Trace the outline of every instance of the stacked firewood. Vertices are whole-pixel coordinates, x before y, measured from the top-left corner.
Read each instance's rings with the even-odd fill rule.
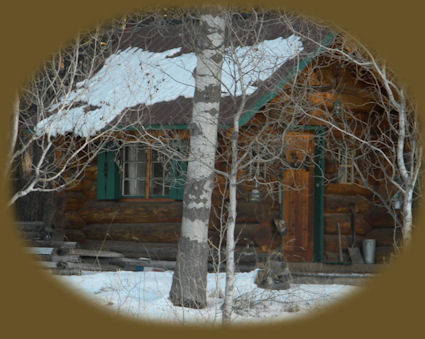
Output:
[[[64,242],[58,247],[30,247],[30,251],[37,256],[43,266],[51,270],[54,274],[65,275],[80,275],[85,271],[94,272],[117,271],[123,270],[126,271],[162,271],[168,269],[173,269],[169,263],[165,262],[153,262],[147,258],[125,258],[123,254],[115,252],[83,249],[75,246],[76,243],[68,242]]]
[[[81,274],[85,271],[99,272],[104,271],[117,271],[121,270],[132,271],[163,271],[175,268],[175,261],[153,261],[147,258],[126,258],[123,254],[118,252],[99,249],[86,249],[80,248],[77,242],[67,241],[63,241],[63,235],[58,237],[53,230],[46,228],[43,222],[21,222],[17,225],[27,244],[27,248],[30,253],[34,254],[38,262],[45,268],[49,269],[55,274],[66,275]]]

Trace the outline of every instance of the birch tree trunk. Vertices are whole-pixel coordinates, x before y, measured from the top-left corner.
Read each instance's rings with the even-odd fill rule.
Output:
[[[183,204],[183,215],[181,233],[178,246],[177,260],[170,293],[170,299],[175,306],[182,306],[194,308],[206,308],[207,261],[208,257],[208,228],[211,204],[211,197],[214,184],[213,180],[217,138],[218,117],[221,92],[221,73],[223,61],[225,21],[221,16],[210,14],[202,14],[200,18],[199,29],[196,33],[196,42],[197,64],[195,72],[195,89],[192,118],[190,129],[191,138],[190,145],[190,160],[188,165]]]
[[[231,322],[231,318],[233,303],[233,296],[235,277],[235,262],[234,258],[235,242],[234,234],[235,232],[235,227],[237,212],[237,197],[236,193],[237,185],[238,159],[238,151],[239,121],[239,116],[237,116],[234,121],[232,140],[232,157],[230,179],[229,206],[226,233],[226,283],[223,310],[223,324],[228,324]]]

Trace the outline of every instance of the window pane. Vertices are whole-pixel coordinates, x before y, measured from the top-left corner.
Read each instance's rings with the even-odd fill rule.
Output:
[[[138,148],[137,157],[137,161],[147,162],[147,150],[145,146],[142,146]]]
[[[123,195],[128,196],[145,196],[146,194],[146,181],[136,180],[124,180],[123,191]]]
[[[167,196],[169,193],[169,189],[168,185],[164,185],[162,180],[152,180],[151,183],[151,195],[156,196]]]
[[[136,159],[136,148],[133,146],[126,146],[125,149],[125,161],[135,161]]]
[[[124,161],[127,162],[146,162],[147,160],[147,150],[146,146],[142,145],[129,145],[125,147],[124,154]]]
[[[137,178],[140,179],[145,179],[146,177],[146,163],[137,163]]]
[[[137,164],[132,163],[128,163],[124,165],[124,174],[125,178],[131,179],[135,179],[137,178],[136,171],[137,168],[136,167]]]
[[[153,162],[158,161],[159,155],[160,154],[156,151],[152,149],[151,150],[151,161]]]
[[[152,174],[153,178],[162,178],[163,176],[163,164],[159,163],[153,163],[152,166]]]
[[[124,196],[146,196],[147,156],[147,150],[146,146],[142,145],[129,145],[124,148],[123,178],[122,185],[123,185],[122,190]]]
[[[135,195],[140,196],[145,196],[146,194],[146,181],[144,180],[137,180],[136,183]]]

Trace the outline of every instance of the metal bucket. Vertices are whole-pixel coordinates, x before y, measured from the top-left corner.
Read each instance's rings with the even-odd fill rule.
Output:
[[[362,244],[363,246],[363,252],[364,260],[366,264],[374,264],[375,262],[375,256],[376,244],[376,240],[374,239],[364,239]]]

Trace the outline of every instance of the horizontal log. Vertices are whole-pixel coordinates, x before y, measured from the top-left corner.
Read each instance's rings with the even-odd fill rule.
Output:
[[[55,275],[81,275],[81,273],[82,273],[80,269],[59,269],[56,267],[55,267],[50,271]]]
[[[65,191],[67,192],[63,192],[63,199],[64,199],[63,203],[63,207],[64,211],[76,211],[81,209],[87,201],[85,196],[83,193],[79,192]]]
[[[81,229],[85,227],[86,226],[86,222],[82,219],[78,213],[79,212],[70,211],[66,211],[64,215],[64,228],[69,229]]]
[[[94,162],[93,163],[87,166],[84,173],[84,179],[88,179],[96,181],[97,179],[97,164],[98,163]]]
[[[72,255],[74,254],[68,255],[62,255],[52,254],[51,257],[51,261],[56,262],[68,262],[77,263],[81,261],[80,257],[77,255]]]
[[[119,267],[115,265],[111,265],[105,264],[101,265],[97,264],[85,263],[80,263],[62,262],[58,262],[56,266],[59,269],[65,270],[69,270],[94,271],[98,272],[103,271],[118,271]]]
[[[376,248],[375,258],[375,262],[379,264],[386,264],[391,263],[392,260],[394,260],[394,248],[391,246],[380,246]]]
[[[109,240],[132,241],[155,242],[164,242],[177,243],[179,238],[181,225],[180,223],[115,223],[113,224],[89,224],[84,229],[84,233],[88,239],[99,240],[107,239]]]
[[[338,222],[341,230],[341,234],[345,234],[348,235],[352,233],[351,226],[351,215],[347,213],[325,213],[324,218],[324,222],[325,234],[338,234]],[[371,231],[372,228],[370,224],[366,222],[366,221],[362,214],[355,214],[354,218],[355,230],[356,234],[364,235]]]
[[[378,207],[374,207],[368,211],[364,216],[366,221],[370,224],[375,228],[389,228],[394,227],[394,220],[392,216],[383,208]]]
[[[124,258],[111,258],[108,263],[119,266],[122,270],[131,271],[140,271],[144,270],[144,267],[151,266],[152,266],[152,261],[149,259],[144,259]]]
[[[162,223],[180,223],[182,219],[182,201],[164,202],[147,202],[115,201],[90,201],[84,208],[79,211],[79,213],[83,220],[88,224],[132,223],[149,223],[153,222]]]
[[[325,251],[336,252],[340,251],[339,250],[339,244],[338,235],[325,234],[324,237],[324,247]],[[352,237],[349,235],[342,235],[341,238],[342,248],[345,249],[352,246]],[[361,246],[361,242],[364,238],[364,236],[356,236],[356,246],[359,247]]]
[[[78,248],[70,248],[63,247],[54,249],[53,254],[60,256],[71,255],[90,257],[113,258],[122,258],[123,256],[121,253],[109,251],[99,250],[94,250]]]
[[[17,222],[16,224],[20,230],[20,231],[25,232],[40,232],[43,228],[44,230],[44,222],[40,221],[25,222],[21,221],[22,222]]]
[[[84,248],[99,250],[108,250],[121,253],[130,258],[138,258],[143,257],[160,260],[175,260],[177,253],[177,243],[144,243],[132,241],[94,240],[88,240],[83,244]]]
[[[270,225],[266,223],[256,224],[235,224],[235,239],[237,244],[239,245],[254,244],[259,246],[266,245],[270,245],[272,242],[272,229]]]
[[[376,245],[377,247],[382,246],[392,246],[394,245],[394,241],[399,245],[402,237],[401,232],[398,230],[395,235],[394,232],[394,228],[375,228],[367,234],[365,238],[371,239],[375,239],[376,241]]]
[[[363,213],[367,211],[370,207],[369,201],[364,197],[360,195],[349,195],[329,194],[325,194],[325,213],[351,213],[350,204],[354,204],[354,209],[355,213]]]
[[[255,223],[270,222],[272,218],[271,204],[252,202],[238,201],[237,206],[237,216],[236,221],[238,224],[247,223]]]
[[[21,232],[21,235],[24,239],[32,241],[30,240],[34,239],[41,239],[42,233],[43,232],[37,231],[24,231],[26,232]]]
[[[81,243],[85,241],[86,239],[86,237],[83,231],[82,230],[72,229],[65,229],[64,232],[64,238],[68,241]]]
[[[97,198],[97,183],[92,181],[91,182],[87,182],[87,184],[84,189],[84,190],[81,191],[85,196],[87,200],[96,200]]]
[[[371,192],[365,188],[359,186],[354,184],[353,184],[330,183],[326,185],[325,190],[325,194],[327,195],[331,194],[350,195],[354,195],[352,196],[359,195],[369,197],[371,196]]]
[[[96,240],[88,240],[83,246],[86,248],[97,250],[101,249],[115,251],[124,254],[126,258],[134,258],[134,259],[143,257],[153,260],[164,260],[169,261],[176,260],[177,252],[177,243],[144,243],[129,241],[116,241],[108,240],[104,241]],[[237,246],[235,250],[236,262],[245,263],[250,263],[260,262],[266,260],[268,253],[262,253],[254,247],[248,248],[244,246]],[[213,261],[212,255],[217,259],[217,251],[211,249],[210,257],[210,261]],[[224,249],[221,254],[221,260],[224,260],[225,256]]]
[[[63,247],[76,248],[77,246],[77,242],[66,241],[46,240],[33,240],[32,242],[31,240],[31,245],[35,247],[49,247],[53,248],[58,247]]]
[[[43,267],[41,268],[51,269],[55,269],[57,267],[57,263],[56,262],[48,261],[39,261],[38,263]]]
[[[325,261],[329,263],[337,263],[350,262],[350,259],[348,254],[345,250],[342,255],[342,260],[340,260],[339,252],[335,252],[327,251],[325,253]]]

